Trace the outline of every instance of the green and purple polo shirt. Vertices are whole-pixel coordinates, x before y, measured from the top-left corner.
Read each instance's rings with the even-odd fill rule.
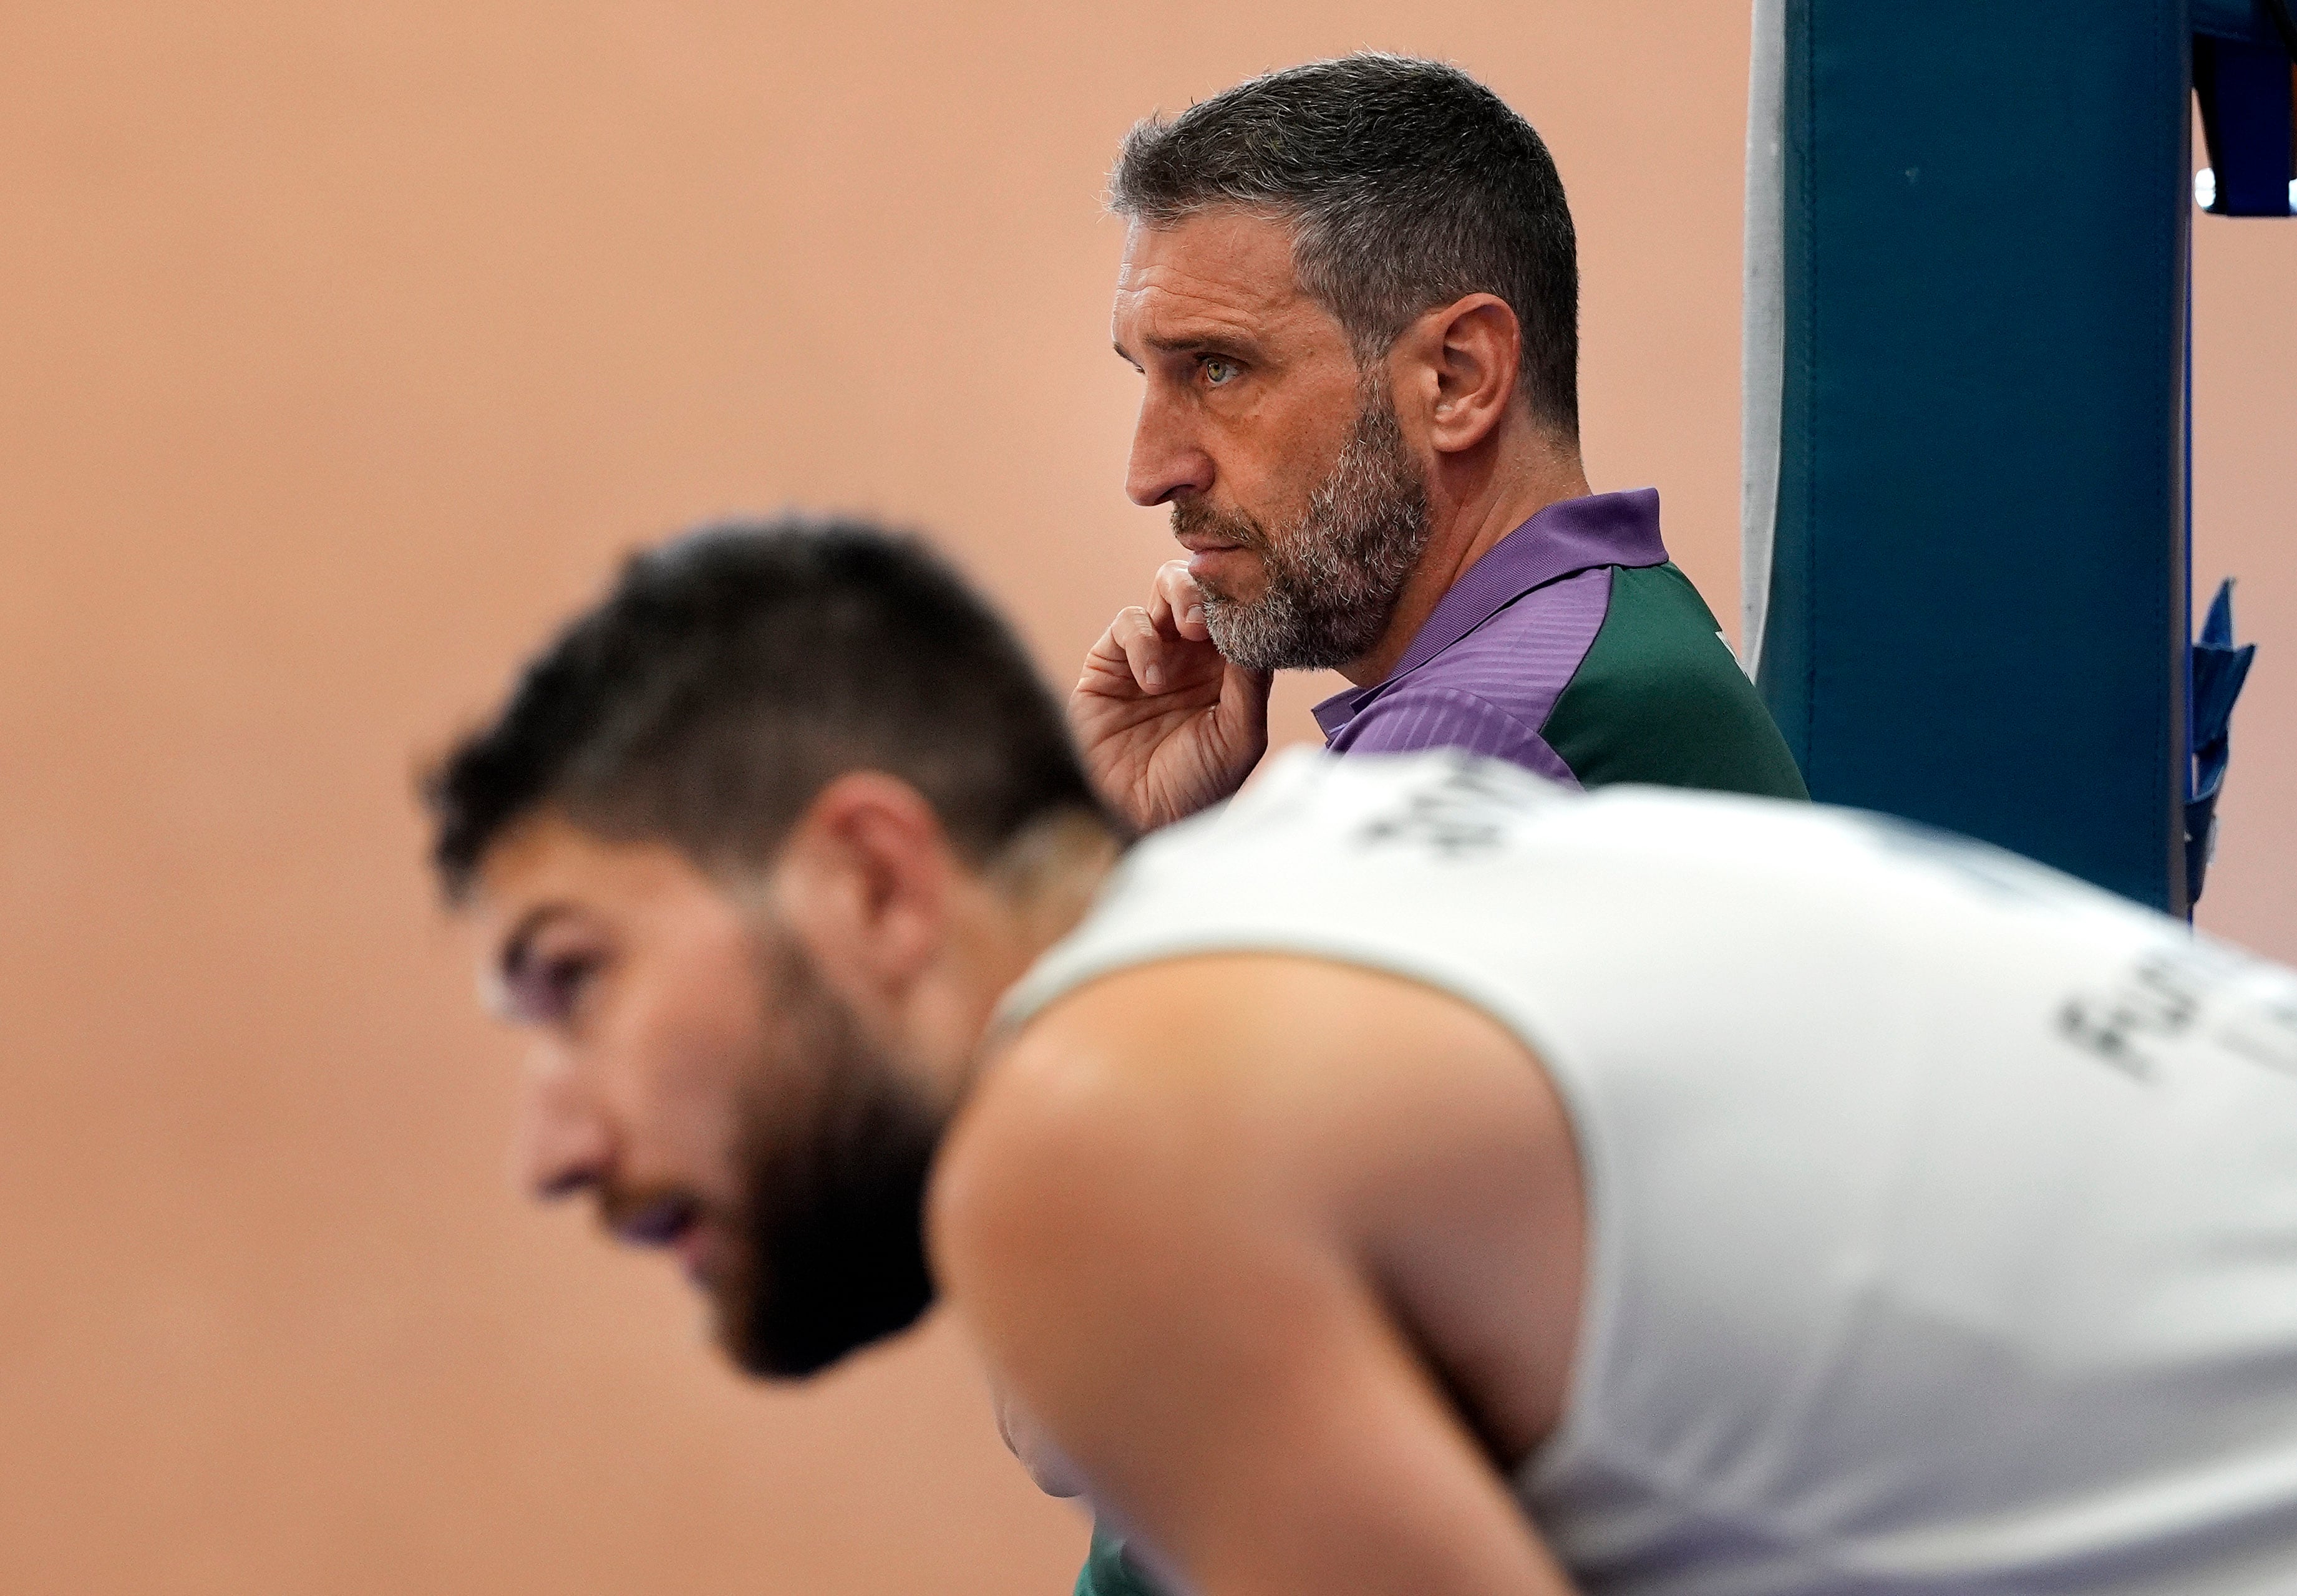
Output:
[[[1785,743],[1692,585],[1670,561],[1659,536],[1658,492],[1648,489],[1565,500],[1542,509],[1473,564],[1440,602],[1385,681],[1327,698],[1314,712],[1333,753],[1402,753],[1452,746],[1508,761],[1575,787],[1638,782],[1802,799],[1807,793]]]

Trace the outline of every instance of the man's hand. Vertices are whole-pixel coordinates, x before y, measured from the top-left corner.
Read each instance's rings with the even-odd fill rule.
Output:
[[[1270,675],[1231,664],[1218,654],[1205,622],[1201,595],[1182,560],[1160,567],[1148,604],[1121,611],[1089,654],[1068,706],[1069,720],[1088,773],[1107,803],[1138,829],[1145,832],[1193,814],[1234,794],[1265,753]]]

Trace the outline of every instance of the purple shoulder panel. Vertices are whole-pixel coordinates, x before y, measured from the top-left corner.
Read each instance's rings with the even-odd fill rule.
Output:
[[[1612,571],[1599,566],[1524,593],[1442,653],[1354,699],[1349,712],[1328,724],[1328,748],[1334,753],[1395,753],[1453,746],[1509,760],[1549,777],[1578,785],[1573,773],[1539,732],[1583,662],[1608,613]]]
[[[1394,754],[1450,748],[1506,761],[1573,787],[1580,785],[1563,760],[1533,728],[1503,709],[1471,692],[1431,685],[1404,688],[1372,703],[1327,745],[1331,753],[1346,754]]]

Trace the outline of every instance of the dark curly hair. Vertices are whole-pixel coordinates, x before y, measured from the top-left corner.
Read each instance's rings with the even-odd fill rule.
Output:
[[[767,863],[806,805],[830,779],[856,768],[880,770],[907,782],[932,803],[957,849],[982,862],[1035,819],[1060,811],[1101,812],[1070,742],[1061,712],[1009,628],[951,569],[918,542],[860,522],[794,517],[709,526],[631,556],[605,598],[573,621],[528,665],[497,718],[463,740],[421,783],[435,828],[431,857],[449,901],[465,899],[489,851],[522,818],[549,808],[605,836],[665,840],[711,869]]]

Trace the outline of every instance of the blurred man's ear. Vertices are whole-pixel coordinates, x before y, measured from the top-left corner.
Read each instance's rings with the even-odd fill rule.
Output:
[[[824,786],[794,827],[775,868],[770,896],[782,921],[798,936],[832,988],[863,1013],[900,995],[941,950],[956,861],[945,832],[932,805],[909,785],[881,772],[854,770]]]
[[[1439,453],[1457,453],[1475,448],[1493,433],[1516,400],[1521,348],[1520,326],[1513,309],[1495,295],[1478,292],[1421,315],[1399,337],[1390,355],[1392,390],[1400,414],[1407,404],[1417,407],[1430,446]]]

